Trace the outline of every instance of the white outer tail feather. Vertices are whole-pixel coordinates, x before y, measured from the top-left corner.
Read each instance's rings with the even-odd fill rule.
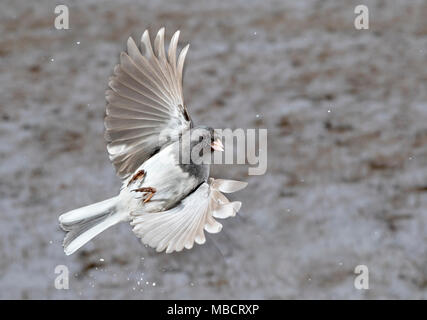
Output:
[[[100,233],[112,226],[122,221],[124,217],[121,213],[117,211],[116,207],[119,197],[118,196],[65,213],[59,217],[60,227],[68,232],[64,240],[64,251],[66,255],[70,255],[76,251]]]

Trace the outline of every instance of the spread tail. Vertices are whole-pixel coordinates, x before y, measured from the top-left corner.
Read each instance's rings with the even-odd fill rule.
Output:
[[[118,196],[90,205],[64,213],[59,218],[60,225],[63,230],[67,231],[63,244],[66,255],[70,255],[80,248],[96,236],[108,228],[123,220],[123,216],[117,211],[116,206],[118,202]]]

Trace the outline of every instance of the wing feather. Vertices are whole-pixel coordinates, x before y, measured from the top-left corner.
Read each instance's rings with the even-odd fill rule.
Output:
[[[127,178],[146,160],[166,144],[177,139],[181,134],[192,126],[183,98],[182,83],[182,72],[188,45],[183,49],[177,58],[177,48],[180,31],[175,32],[171,40],[167,56],[165,50],[164,27],[157,34],[154,41],[154,51],[147,29],[141,37],[141,52],[132,37],[127,40],[127,52],[120,53],[120,63],[116,65],[109,82],[110,90],[106,90],[106,98],[107,102],[105,124],[105,137],[108,143],[107,150],[119,176],[123,179]]]
[[[111,90],[107,90],[106,94],[106,98],[108,102],[107,110],[112,110],[116,108],[126,109],[141,112],[147,113],[149,112],[159,117],[163,117],[165,119],[170,119],[170,114],[163,110],[150,110],[150,108],[153,109],[151,105],[146,102],[140,101],[136,101],[120,96],[116,94]]]
[[[204,231],[211,233],[219,233],[222,229],[222,225],[213,218],[226,218],[235,215],[240,208],[241,202],[231,202],[215,187],[231,185],[236,186],[239,181],[221,180],[217,183],[215,179],[211,179],[210,184],[204,183],[197,188],[196,190],[186,197],[175,207],[166,211],[155,213],[147,213],[142,209],[131,213],[131,224],[133,227],[133,232],[140,238],[142,242],[154,248],[159,252],[166,250],[166,253],[183,250],[184,248],[191,249],[195,243],[202,244],[206,241]]]
[[[163,121],[168,118],[165,117],[161,115],[146,111],[135,110],[117,107],[115,108],[107,108],[106,110],[106,114],[112,117],[122,119],[138,119],[142,120],[147,119],[153,119],[153,121]]]

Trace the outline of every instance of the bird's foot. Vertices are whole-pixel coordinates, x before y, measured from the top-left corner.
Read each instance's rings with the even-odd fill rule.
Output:
[[[145,171],[143,170],[139,170],[129,181],[127,186],[129,186],[137,180],[142,179],[145,175]]]
[[[131,191],[138,192],[148,193],[149,194],[144,198],[143,203],[146,203],[151,200],[152,196],[153,197],[157,190],[155,188],[151,187],[141,187],[143,188],[138,188]]]

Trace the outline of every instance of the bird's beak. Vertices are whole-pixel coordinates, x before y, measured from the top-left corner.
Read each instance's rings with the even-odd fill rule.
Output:
[[[211,143],[211,147],[213,150],[220,151],[224,151],[224,147],[220,139],[216,139],[215,141]]]

